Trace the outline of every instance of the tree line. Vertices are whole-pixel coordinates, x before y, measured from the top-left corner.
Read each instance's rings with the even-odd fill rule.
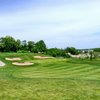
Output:
[[[1,37],[0,40],[0,52],[27,52],[40,53],[44,53],[50,55],[54,57],[71,57],[66,53],[70,53],[74,55],[79,53],[79,52],[76,48],[72,47],[67,47],[66,49],[52,48],[48,49],[44,41],[42,40],[41,40],[37,42],[32,41],[28,41],[24,40],[22,41],[19,39],[17,39],[17,40],[10,36],[4,36],[6,37]]]

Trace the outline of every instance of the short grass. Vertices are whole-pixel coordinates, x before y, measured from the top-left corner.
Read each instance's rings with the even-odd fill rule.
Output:
[[[100,59],[96,59],[91,61],[90,60],[74,59],[64,59],[60,58],[48,59],[34,59],[33,56],[38,54],[26,53],[0,53],[0,60],[4,61],[6,64],[6,66],[2,68],[0,68],[0,100],[100,100]],[[12,65],[12,61],[7,61],[6,62],[5,57],[19,57],[23,59],[22,62],[26,61],[30,61],[35,63],[34,65],[30,66],[23,67],[21,66],[16,66]]]

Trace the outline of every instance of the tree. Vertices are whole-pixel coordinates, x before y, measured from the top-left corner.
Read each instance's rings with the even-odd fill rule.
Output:
[[[34,52],[33,51],[35,44],[33,41],[28,41],[28,49],[30,52]]]
[[[0,47],[1,51],[6,52],[16,52],[18,48],[16,44],[17,44],[16,40],[12,37],[11,36],[8,36],[0,38]]]
[[[91,60],[95,57],[94,56],[93,50],[90,50],[89,52],[90,56],[90,60]]]
[[[93,48],[94,52],[100,52],[100,48],[94,48],[94,50]]]
[[[0,52],[4,52],[4,46],[0,41]]]
[[[47,50],[45,42],[42,40],[38,41],[35,45],[35,50],[37,53],[40,52],[46,52],[46,48]]]
[[[64,50],[62,49],[54,48],[49,49],[47,50],[47,54],[52,56],[55,57],[67,57],[67,56]]]
[[[70,53],[74,55],[78,53],[78,49],[77,51],[74,47],[68,47],[64,50],[68,53]]]
[[[28,49],[27,41],[25,40],[24,39],[21,43],[21,50],[27,51]]]
[[[18,39],[16,42],[17,50],[20,50],[21,48],[21,41]]]

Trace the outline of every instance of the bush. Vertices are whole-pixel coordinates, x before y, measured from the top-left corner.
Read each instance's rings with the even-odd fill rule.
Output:
[[[64,50],[68,53],[72,53],[70,54],[74,55],[78,54],[78,50],[77,50],[73,47],[68,47]]]
[[[66,55],[65,51],[61,49],[53,48],[47,50],[47,54],[52,56],[55,57],[64,57],[65,58],[70,56]]]
[[[17,51],[17,53],[27,53],[29,52],[24,50],[21,50]]]

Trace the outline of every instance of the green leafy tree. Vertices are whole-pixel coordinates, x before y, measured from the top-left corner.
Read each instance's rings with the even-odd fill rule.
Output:
[[[90,50],[89,52],[90,56],[90,60],[92,60],[94,58],[94,54],[93,50]]]
[[[100,52],[100,48],[94,48],[94,52]]]
[[[28,50],[31,52],[35,51],[34,50],[35,43],[32,41],[28,41]]]
[[[17,44],[16,40],[12,37],[11,36],[8,36],[0,38],[0,47],[3,52],[16,52],[18,48],[16,44]]]
[[[47,54],[52,56],[55,57],[68,57],[63,49],[53,48],[47,50]]]
[[[68,53],[74,54],[72,55],[78,54],[78,50],[77,50],[73,47],[68,47],[64,50]]]
[[[21,41],[19,39],[16,41],[17,51],[21,49]]]
[[[21,43],[21,50],[26,51],[28,50],[28,47],[26,39],[25,41],[24,39]]]
[[[38,41],[35,45],[35,51],[38,52],[46,52],[47,49],[46,46],[45,42],[42,40]]]

